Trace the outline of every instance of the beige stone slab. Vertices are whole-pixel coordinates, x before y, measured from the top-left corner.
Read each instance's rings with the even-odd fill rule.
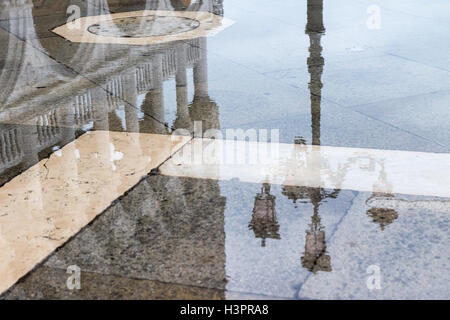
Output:
[[[226,180],[236,178],[246,182],[262,183],[266,182],[274,184],[341,189],[375,192],[450,197],[450,154],[354,148],[302,145],[275,143],[237,141],[228,140],[194,139],[159,169],[163,175]]]
[[[86,17],[82,17],[61,26],[54,28],[53,32],[73,42],[112,44],[145,45],[175,41],[192,39],[201,37],[212,36],[233,24],[232,20],[207,12],[185,11],[147,10],[142,10],[138,11],[124,12],[119,13]],[[145,17],[148,16],[185,18],[197,21],[200,24],[194,29],[183,32],[145,37],[124,37],[99,35],[89,32],[89,27],[94,25],[126,18]],[[117,33],[121,32],[117,26]]]
[[[53,251],[64,243],[103,211],[115,200],[137,183],[144,176],[164,161],[175,151],[188,141],[189,137],[174,136],[151,134],[95,131],[87,133],[51,155],[49,159],[44,159],[0,188],[0,292],[5,291]]]

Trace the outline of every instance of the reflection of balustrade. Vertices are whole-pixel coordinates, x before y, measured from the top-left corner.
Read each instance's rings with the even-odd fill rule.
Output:
[[[24,153],[19,143],[21,135],[19,128],[12,128],[14,129],[5,130],[0,133],[0,172],[7,168],[14,166],[21,162],[23,157]]]
[[[74,108],[74,112],[75,124],[78,125],[83,125],[88,123],[94,119],[94,110],[92,102],[92,97],[90,92],[88,92],[82,95],[75,96]]]
[[[152,68],[151,64],[147,64],[139,66],[136,69],[136,77],[137,89],[138,93],[146,92],[147,91],[151,90],[152,86],[152,74],[151,70]]]
[[[36,117],[36,124],[38,140],[38,146],[42,149],[52,145],[61,139],[61,130],[58,125],[57,117],[57,113],[56,109]]]
[[[171,75],[175,74],[176,70],[176,61],[175,50],[168,50],[162,57],[162,68],[163,78],[164,80],[168,79]]]
[[[114,77],[109,80],[106,84],[106,89],[108,93],[107,95],[107,99],[109,108],[109,111],[112,111],[116,109],[121,103],[121,99],[123,99],[123,86],[121,77],[120,76],[118,77]]]
[[[189,41],[189,46],[187,46],[187,65],[191,66],[192,65],[200,59],[200,46],[199,39],[196,39]]]

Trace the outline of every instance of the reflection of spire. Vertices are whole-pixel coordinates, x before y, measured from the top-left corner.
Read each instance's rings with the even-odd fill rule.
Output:
[[[270,184],[264,183],[260,193],[256,195],[255,199],[253,212],[251,221],[249,224],[249,229],[253,230],[256,238],[262,238],[261,245],[264,248],[266,238],[280,239],[279,230],[279,225],[277,221],[275,207],[275,196],[270,194]]]
[[[311,98],[312,144],[315,145],[320,145],[320,137],[321,97],[321,90],[323,85],[321,81],[321,77],[323,72],[324,60],[322,56],[321,37],[325,31],[323,24],[323,0],[308,0],[307,7],[307,17],[306,34],[308,34],[310,39],[310,47],[309,49],[310,55],[307,61],[308,66],[308,70],[310,74],[310,81],[309,86]]]
[[[192,126],[189,114],[187,92],[187,76],[186,72],[187,64],[187,51],[186,44],[182,43],[176,48],[176,89],[177,111],[177,117],[174,123],[174,129],[186,129],[190,131]]]

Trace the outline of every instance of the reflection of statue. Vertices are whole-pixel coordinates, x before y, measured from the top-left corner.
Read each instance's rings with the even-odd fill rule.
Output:
[[[261,245],[263,248],[265,245],[265,240],[268,238],[276,239],[280,239],[279,230],[279,225],[277,221],[276,215],[275,204],[275,196],[270,194],[270,185],[265,183],[261,189],[260,193],[256,195],[255,199],[253,212],[251,221],[249,224],[249,229],[253,230],[256,238],[262,238]]]

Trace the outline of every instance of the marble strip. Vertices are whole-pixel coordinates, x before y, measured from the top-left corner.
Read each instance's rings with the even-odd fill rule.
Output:
[[[55,28],[51,31],[73,42],[105,44],[145,45],[200,38],[199,37],[213,36],[224,29],[232,25],[234,21],[208,12],[198,11],[177,11],[155,10],[142,10],[138,11],[125,12],[95,16],[82,17]],[[194,29],[178,33],[174,33],[165,35],[159,35],[144,37],[126,37],[98,35],[89,31],[89,27],[113,20],[130,18],[135,17],[146,17],[144,16],[174,17],[191,19],[196,21],[200,24]],[[121,32],[119,27],[117,27],[117,34]]]
[[[47,159],[41,161],[0,188],[0,293],[6,290],[34,267],[107,208],[115,200],[136,184],[154,168],[160,164],[191,138],[187,137],[137,133],[94,131],[89,132],[55,152]]]
[[[394,193],[442,197],[450,197],[450,154],[354,148],[275,143],[205,139],[195,138],[172,158],[159,168],[164,175],[208,179],[227,180],[236,178],[244,182],[267,183],[284,185],[356,190],[390,194]]]

